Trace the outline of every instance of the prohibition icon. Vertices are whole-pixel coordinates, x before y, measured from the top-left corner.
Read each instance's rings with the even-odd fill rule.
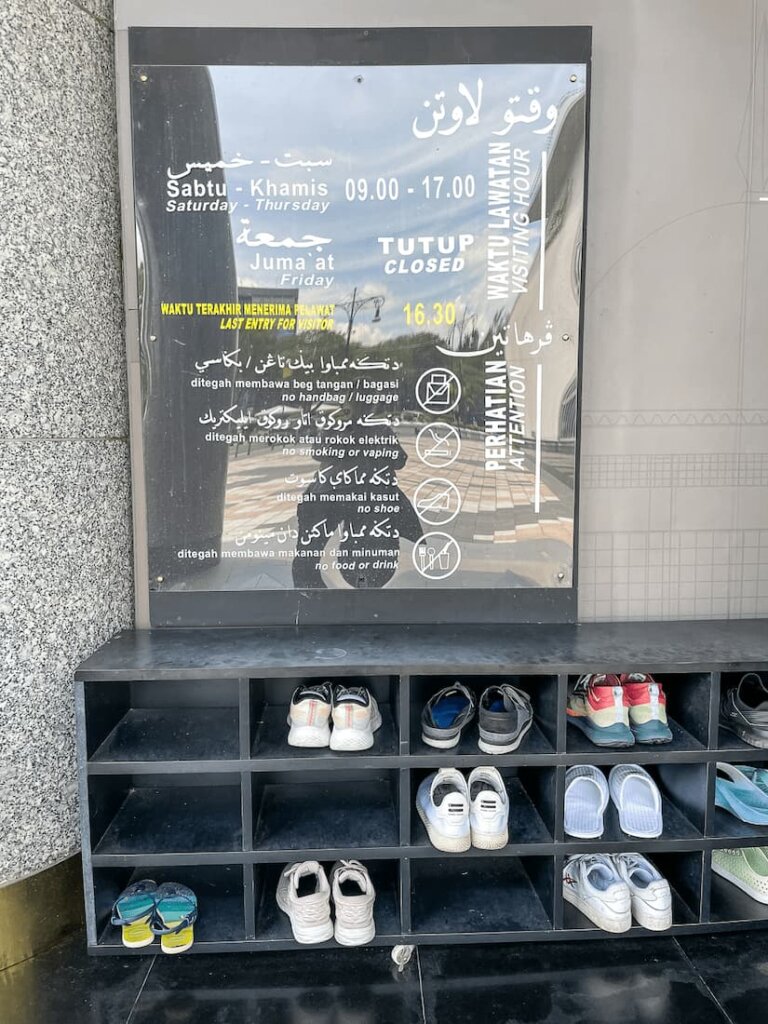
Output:
[[[434,368],[424,372],[419,378],[416,384],[416,399],[423,410],[432,415],[443,415],[452,411],[458,403],[461,397],[461,385],[459,379],[452,371],[445,368]]]
[[[459,567],[461,560],[461,550],[455,539],[449,535],[441,532],[430,532],[422,536],[413,547],[412,556],[416,570],[427,580],[440,580],[450,577]]]
[[[440,423],[426,424],[419,432],[416,441],[416,450],[421,461],[432,468],[443,468],[452,464],[459,455],[461,448],[460,436],[456,428],[450,424]]]
[[[445,525],[453,520],[459,513],[461,506],[461,496],[456,486],[451,482],[442,478],[430,478],[423,481],[417,488],[414,495],[414,505],[418,515],[422,520],[430,525],[439,526]]]

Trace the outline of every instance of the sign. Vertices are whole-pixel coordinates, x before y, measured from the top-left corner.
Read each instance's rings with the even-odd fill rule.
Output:
[[[398,46],[404,30],[205,30],[131,30],[131,100],[142,367],[142,413],[149,575],[157,621],[178,621],[177,608],[194,609],[190,621],[207,622],[205,596],[217,595],[217,621],[289,620],[301,606],[329,621],[396,619],[407,608],[433,618],[571,618],[574,610],[575,488],[588,79],[588,29],[496,29],[408,31],[409,47]]]

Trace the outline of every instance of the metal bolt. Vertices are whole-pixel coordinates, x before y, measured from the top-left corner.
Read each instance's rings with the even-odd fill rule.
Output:
[[[562,340],[565,341],[569,341],[570,339],[570,335],[566,333],[562,335]]]
[[[361,75],[356,75],[354,81],[358,84],[362,84],[364,80],[363,76]]]
[[[565,577],[565,573],[563,571],[559,571],[557,574],[557,579],[562,581]]]
[[[145,73],[141,73],[139,76],[139,80],[143,82],[149,81],[148,80],[148,75]]]
[[[570,81],[573,83],[574,83],[578,80],[576,74],[572,74],[570,77]]]
[[[165,582],[164,581],[164,576],[160,575],[156,577],[156,581],[159,583]]]

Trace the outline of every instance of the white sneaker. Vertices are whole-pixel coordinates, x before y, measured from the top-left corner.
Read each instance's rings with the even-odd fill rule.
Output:
[[[381,727],[382,719],[376,700],[370,692],[363,686],[346,687],[338,683],[333,689],[333,708],[332,713],[333,729],[330,736],[330,748],[335,751],[354,751],[370,749],[374,742],[374,732]]]
[[[495,767],[476,767],[469,776],[468,785],[470,801],[470,818],[471,840],[473,846],[480,849],[495,850],[507,845],[509,838],[508,828],[509,810],[509,801],[507,792],[502,776]]]
[[[672,899],[669,883],[645,857],[637,853],[623,853],[612,856],[618,874],[630,890],[632,913],[639,925],[650,930],[666,930],[672,926]]]
[[[345,946],[360,946],[371,942],[375,935],[375,925],[373,915],[375,890],[367,870],[358,860],[338,861],[331,871],[331,886],[335,909],[335,938],[338,943]]]
[[[443,768],[424,779],[418,788],[416,804],[419,815],[426,829],[430,841],[435,848],[444,852],[464,852],[471,847],[471,837],[469,811],[469,793],[466,780],[458,770],[453,768]]]
[[[288,744],[294,747],[313,748],[328,747],[330,739],[331,694],[331,683],[325,682],[315,685],[300,685],[293,693],[287,721],[290,727],[288,738]]]
[[[600,928],[608,932],[619,933],[630,929],[632,922],[632,907],[629,887],[619,876],[611,858],[602,854],[585,854],[570,857],[563,870],[563,897]]]
[[[296,941],[303,944],[318,943],[332,939],[334,932],[330,911],[330,887],[324,870],[317,860],[290,864],[281,874],[278,884],[276,896],[278,907],[289,917],[293,934]]]

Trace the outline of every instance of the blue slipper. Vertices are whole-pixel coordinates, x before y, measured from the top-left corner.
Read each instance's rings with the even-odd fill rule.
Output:
[[[155,904],[155,919],[152,925],[152,931],[161,936],[161,948],[164,953],[173,954],[184,952],[193,946],[194,932],[193,926],[198,916],[198,906],[196,894],[186,886],[178,883],[169,882],[157,887]]]
[[[729,812],[743,822],[755,825],[768,825],[768,792],[757,780],[758,773],[762,775],[761,783],[768,786],[768,773],[763,769],[755,769],[748,766],[739,766],[718,762],[717,771],[715,802],[717,806]]]
[[[140,948],[151,944],[155,940],[151,926],[155,910],[156,882],[147,879],[135,882],[126,888],[114,903],[110,922],[115,926],[122,928],[122,944],[128,948]]]

